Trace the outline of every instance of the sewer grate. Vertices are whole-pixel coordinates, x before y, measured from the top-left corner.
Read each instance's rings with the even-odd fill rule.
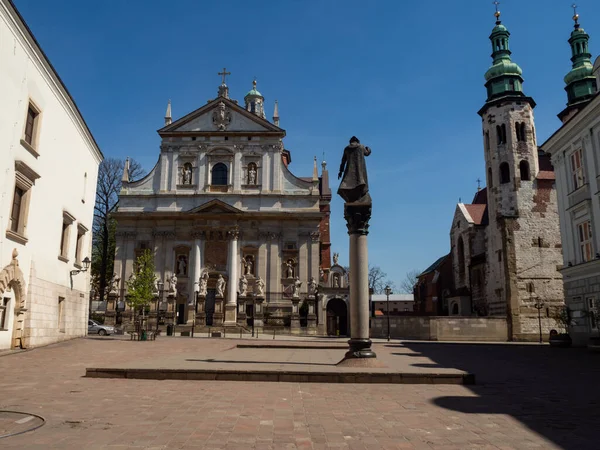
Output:
[[[30,413],[5,410],[0,410],[0,439],[5,438],[32,431],[44,425],[45,419],[39,415]]]

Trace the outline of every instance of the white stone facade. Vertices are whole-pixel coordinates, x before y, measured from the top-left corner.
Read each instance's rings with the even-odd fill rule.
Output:
[[[0,145],[3,149],[3,157],[0,162],[0,178],[2,193],[0,197],[0,260],[3,270],[0,275],[0,349],[19,347],[34,347],[86,335],[89,292],[89,272],[81,272],[71,277],[71,271],[81,270],[84,258],[90,255],[91,235],[98,167],[103,157],[77,107],[12,3],[0,0],[0,122]]]
[[[552,156],[552,161],[555,167],[563,251],[563,258],[561,262],[566,304],[570,309],[573,322],[569,330],[575,344],[584,344],[589,336],[599,334],[597,318],[600,308],[600,204],[598,195],[600,190],[600,95],[597,94],[585,107],[573,114],[560,129],[543,144],[542,148]],[[595,70],[600,82],[600,57],[595,63]],[[592,318],[592,311],[596,317]]]
[[[118,222],[115,266],[118,288],[114,293],[123,304],[126,297],[126,281],[132,273],[134,260],[140,250],[147,248],[154,252],[157,277],[166,284],[175,275],[177,279],[177,294],[164,292],[166,322],[184,326],[194,324],[210,326],[245,326],[250,316],[257,326],[284,325],[290,316],[293,329],[301,301],[315,297],[308,291],[312,279],[319,284],[321,261],[320,225],[324,216],[321,210],[324,199],[321,193],[322,184],[315,165],[312,177],[298,178],[287,168],[292,156],[283,146],[284,130],[263,118],[261,111],[252,113],[228,98],[228,88],[222,84],[218,97],[199,109],[172,123],[168,118],[166,126],[159,131],[162,141],[157,164],[146,177],[138,181],[124,182],[115,218]],[[216,284],[220,275],[226,281],[225,290],[220,296]],[[116,310],[106,314],[119,322]],[[131,311],[124,310],[124,318],[131,318]],[[196,292],[201,292],[195,306]]]

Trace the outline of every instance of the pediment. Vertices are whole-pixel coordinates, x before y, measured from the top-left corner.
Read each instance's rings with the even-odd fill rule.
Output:
[[[274,125],[268,121],[247,111],[236,103],[223,97],[218,97],[202,107],[190,113],[158,131],[160,135],[176,133],[200,133],[227,132],[278,133],[285,134],[284,130]]]
[[[196,207],[189,211],[189,213],[196,214],[231,214],[242,213],[243,211],[228,204],[222,201],[215,199]]]

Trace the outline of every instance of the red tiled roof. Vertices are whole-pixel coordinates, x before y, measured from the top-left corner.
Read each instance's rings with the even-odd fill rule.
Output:
[[[481,225],[484,217],[487,206],[486,204],[466,204],[465,207],[476,225]]]
[[[541,170],[538,172],[537,179],[542,180],[555,180],[555,175],[554,171],[542,170]]]

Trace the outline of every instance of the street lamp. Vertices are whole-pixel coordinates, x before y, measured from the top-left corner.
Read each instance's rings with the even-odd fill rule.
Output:
[[[197,308],[197,304],[199,293],[199,282],[195,282],[194,285],[195,285],[194,294],[194,306],[192,324],[192,328],[190,337],[193,338],[194,336],[196,318]]]
[[[252,307],[253,305],[252,312],[252,337],[256,336],[255,335],[255,323],[254,325],[255,319],[255,309],[256,305],[255,298],[256,297],[254,293],[252,295]]]
[[[390,322],[389,301],[389,297],[392,293],[392,290],[389,285],[386,285],[385,290],[386,297],[387,299],[386,304],[387,302],[387,340],[389,343],[390,339]]]
[[[163,282],[159,280],[157,284],[158,289],[158,293],[156,307],[156,330],[158,333],[159,325],[160,313],[159,309],[163,294],[164,290],[164,282]]]
[[[543,341],[542,336],[541,315],[541,310],[544,306],[544,303],[542,302],[536,302],[534,306],[538,311],[538,315],[539,335],[539,339],[540,345]]]
[[[83,268],[78,270],[71,270],[70,273],[70,279],[71,289],[73,289],[73,276],[74,276],[82,272],[86,272],[89,268],[91,263],[90,258],[86,256],[84,260],[82,261],[83,265]]]

